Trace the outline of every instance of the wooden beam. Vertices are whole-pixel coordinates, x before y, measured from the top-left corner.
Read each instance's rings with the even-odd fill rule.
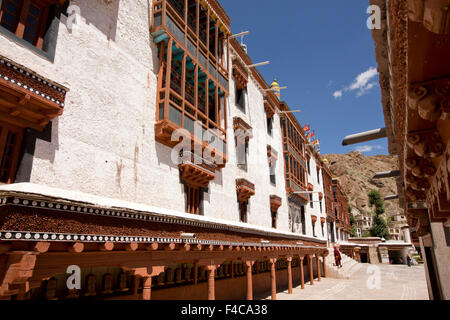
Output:
[[[71,244],[67,248],[69,252],[76,253],[80,253],[84,251],[84,244],[79,242]]]

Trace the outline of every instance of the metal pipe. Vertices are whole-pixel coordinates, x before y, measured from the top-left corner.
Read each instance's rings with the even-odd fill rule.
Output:
[[[397,195],[389,195],[391,196],[387,196],[383,199],[386,201],[399,199],[398,198],[400,197]]]
[[[345,146],[359,143],[364,142],[375,140],[388,137],[387,136],[386,129],[384,128],[379,128],[381,129],[377,129],[352,135],[350,135],[344,138],[342,145]]]

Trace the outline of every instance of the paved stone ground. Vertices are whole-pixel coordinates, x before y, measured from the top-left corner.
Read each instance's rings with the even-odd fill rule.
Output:
[[[300,287],[294,288],[292,296],[286,292],[288,291],[277,293],[277,300],[429,300],[424,267],[423,265],[409,267],[405,265],[379,265],[363,264],[361,270],[354,275],[351,279],[342,279],[322,278],[322,282],[314,281],[314,287],[307,282],[303,291]],[[380,278],[379,289],[376,289],[376,281],[374,281],[374,273],[373,269],[378,267]],[[368,288],[367,283],[369,279],[369,286],[375,287],[372,290]],[[264,299],[270,299],[269,296]]]

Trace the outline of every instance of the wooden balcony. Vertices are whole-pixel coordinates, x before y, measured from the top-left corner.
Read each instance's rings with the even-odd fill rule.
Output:
[[[65,96],[68,89],[49,80],[22,66],[21,66],[10,60],[0,56],[0,120],[11,125],[22,128],[32,128],[41,132],[47,124],[56,117],[62,115],[64,106]]]

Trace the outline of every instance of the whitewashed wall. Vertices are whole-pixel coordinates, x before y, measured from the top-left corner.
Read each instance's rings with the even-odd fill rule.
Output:
[[[321,217],[326,218],[325,194],[324,191],[322,170],[319,170],[319,180],[318,177],[317,166],[317,162],[315,157],[311,157],[310,162],[310,173],[308,175],[308,182],[314,186],[314,192],[315,192],[312,196],[313,200],[313,207],[312,209],[309,203],[305,206],[306,231],[307,235],[313,236],[313,232],[311,216],[313,215],[317,216],[317,220],[315,224],[316,237],[320,239],[327,239],[328,235],[327,226],[325,222],[323,230],[324,233],[322,235],[321,220],[320,222]],[[317,192],[320,192],[324,195],[321,201],[322,205],[322,211],[320,208],[320,203],[315,201],[319,201],[319,195]]]
[[[28,179],[23,165],[18,168],[18,180],[70,190],[157,206],[185,212],[185,198],[183,186],[180,182],[178,167],[170,161],[170,149],[155,141],[155,111],[158,63],[156,55],[157,50],[149,34],[149,18],[151,14],[148,0],[117,1],[109,5],[101,0],[75,0],[70,3],[80,7],[81,13],[71,33],[62,22],[59,29],[55,61],[51,62],[10,40],[0,35],[0,53],[40,74],[69,88],[65,103],[64,114],[53,122],[51,143],[37,139],[31,174]],[[211,184],[204,198],[204,211],[207,216],[239,221],[235,179],[239,177],[245,178],[256,184],[256,195],[251,198],[248,214],[250,224],[271,227],[270,194],[276,194],[282,198],[283,204],[279,211],[278,229],[288,231],[288,214],[285,188],[280,125],[279,117],[275,115],[273,138],[267,134],[262,94],[251,79],[248,88],[248,113],[240,114],[254,129],[254,137],[250,142],[248,172],[242,172],[236,165],[232,120],[239,112],[234,105],[234,83],[230,83],[231,90],[228,107],[228,164]],[[275,188],[270,183],[267,149],[269,143],[279,154],[276,173],[277,183]]]

